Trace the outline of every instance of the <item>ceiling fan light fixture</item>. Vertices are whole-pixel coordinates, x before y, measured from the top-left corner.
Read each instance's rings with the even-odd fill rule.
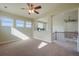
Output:
[[[29,13],[34,13],[34,10],[29,10]]]
[[[36,10],[40,9],[41,9],[41,8],[40,4],[39,6],[34,6],[33,4],[29,3],[27,3],[28,9],[28,11],[29,15],[33,13],[39,14],[40,13]]]

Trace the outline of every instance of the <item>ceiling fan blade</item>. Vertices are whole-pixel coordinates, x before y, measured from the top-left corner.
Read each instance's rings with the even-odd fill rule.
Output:
[[[32,7],[35,5],[31,4],[31,8]]]
[[[30,3],[27,3],[29,9],[33,9],[34,7],[34,5]]]
[[[33,8],[37,9],[40,9],[42,7],[40,6],[38,6]]]
[[[27,3],[28,6],[30,6],[30,3]]]
[[[26,4],[30,7],[33,7],[34,5],[30,3],[28,3]]]
[[[37,14],[38,14],[40,13],[35,10],[34,12]]]

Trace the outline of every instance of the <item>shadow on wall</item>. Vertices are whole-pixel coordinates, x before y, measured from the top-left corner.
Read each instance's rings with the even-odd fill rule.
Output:
[[[18,30],[16,28],[12,27],[11,30],[11,34],[23,40],[31,39],[29,37]]]

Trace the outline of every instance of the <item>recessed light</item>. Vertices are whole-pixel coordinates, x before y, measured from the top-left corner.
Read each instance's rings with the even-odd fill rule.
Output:
[[[25,8],[20,8],[23,10],[25,10]]]
[[[4,8],[7,8],[7,6],[4,6]]]

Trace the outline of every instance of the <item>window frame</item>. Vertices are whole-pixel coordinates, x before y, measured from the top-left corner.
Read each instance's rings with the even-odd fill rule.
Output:
[[[25,27],[28,28],[32,28],[32,21],[26,21],[25,23]],[[30,25],[30,26],[29,27],[29,25]]]
[[[14,20],[12,18],[6,17],[0,17],[0,26],[5,27],[12,27],[14,24]]]
[[[24,25],[25,22],[22,20],[18,20],[20,19],[16,20],[15,21],[15,27],[24,28],[25,23]],[[21,24],[22,25],[19,25],[17,24]],[[18,23],[18,21],[19,21],[19,22]],[[21,23],[21,22],[22,22],[23,23]]]

